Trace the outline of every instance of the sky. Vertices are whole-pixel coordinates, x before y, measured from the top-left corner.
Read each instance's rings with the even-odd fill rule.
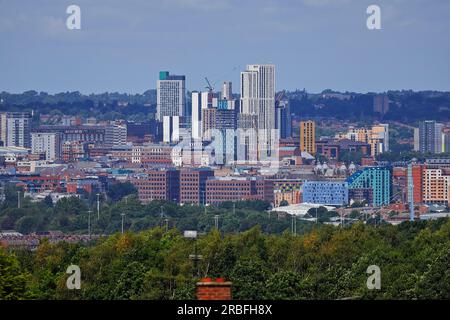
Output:
[[[308,92],[320,92],[325,89],[358,92],[379,92],[405,89],[450,91],[450,0],[167,0],[0,0],[0,90],[17,93],[30,90],[51,92],[79,91],[86,94],[108,92],[140,93],[156,87],[159,70],[186,75],[186,87],[190,90],[204,90],[206,76],[217,90],[224,80],[233,81],[233,91],[238,93],[240,72],[247,64],[272,63],[276,65],[276,90],[292,90],[305,88]],[[81,8],[81,30],[70,30],[66,27],[67,7],[74,4]],[[381,30],[369,30],[366,25],[368,5],[377,4],[381,10]]]

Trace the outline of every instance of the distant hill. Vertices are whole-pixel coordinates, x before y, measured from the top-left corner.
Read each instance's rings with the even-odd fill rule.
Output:
[[[298,117],[305,118],[339,119],[360,121],[383,120],[397,121],[405,123],[414,124],[421,120],[430,119],[435,119],[443,122],[450,121],[450,92],[426,91],[417,92],[411,91],[389,91],[385,93],[389,99],[389,111],[384,115],[374,112],[374,98],[378,93],[369,93],[339,92],[327,89],[317,94],[311,94],[303,90],[285,92],[284,98],[290,101],[292,113]],[[95,117],[100,120],[110,120],[119,118],[130,119],[152,117],[156,109],[156,89],[150,89],[141,94],[111,93],[92,94],[86,95],[76,91],[53,94],[43,92],[29,91],[17,94],[5,92],[0,92],[0,111],[33,111],[37,114],[46,114],[57,113],[87,117]]]

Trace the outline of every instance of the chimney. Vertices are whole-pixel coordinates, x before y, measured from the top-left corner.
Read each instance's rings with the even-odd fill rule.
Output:
[[[216,278],[214,281],[210,278],[202,278],[196,285],[196,295],[198,300],[231,300],[231,287],[232,283],[226,281],[222,278]]]

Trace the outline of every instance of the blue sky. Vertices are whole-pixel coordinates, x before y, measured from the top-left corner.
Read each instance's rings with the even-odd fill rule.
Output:
[[[402,89],[450,91],[450,0],[179,0],[70,0],[0,0],[0,91],[20,92],[32,89],[51,93],[78,90],[84,93],[112,91],[139,93],[155,87],[159,70],[168,70],[172,73],[186,75],[188,90],[203,90],[206,76],[218,88],[222,80],[232,80],[235,92],[239,87],[239,72],[247,64],[272,63],[276,65],[276,88],[292,90],[305,88],[310,92],[319,92],[326,88],[362,92]],[[366,27],[366,7],[374,3],[381,7],[382,29],[370,31]],[[71,3],[81,7],[81,30],[68,30],[65,25],[67,16],[66,9]]]

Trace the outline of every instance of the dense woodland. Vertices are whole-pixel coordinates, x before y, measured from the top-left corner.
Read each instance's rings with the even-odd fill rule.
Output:
[[[6,199],[0,207],[0,229],[7,230],[15,230],[24,234],[35,232],[54,230],[75,234],[87,234],[89,211],[91,209],[91,226],[93,234],[112,234],[121,230],[122,212],[124,215],[124,230],[140,231],[159,226],[166,228],[171,228],[175,227],[181,230],[193,229],[202,232],[209,232],[214,226],[214,216],[219,215],[219,227],[222,232],[241,232],[259,225],[264,232],[280,234],[286,230],[290,230],[291,220],[287,217],[267,213],[270,203],[262,201],[252,201],[226,202],[217,207],[213,206],[179,205],[175,203],[166,201],[153,201],[148,204],[141,204],[134,188],[129,182],[112,186],[105,195],[101,196],[100,217],[97,221],[96,194],[82,194],[77,197],[62,198],[54,204],[49,196],[40,202],[32,202],[30,198],[23,198],[23,192],[19,192],[20,198],[20,208],[18,208],[18,197],[17,188],[10,186],[5,189],[5,195]],[[300,233],[311,229],[312,222],[298,221],[296,230]],[[319,218],[325,218],[329,217],[324,209]]]
[[[377,228],[358,223],[344,229],[323,224],[303,235],[294,236],[286,232],[280,235],[268,235],[257,226],[245,232],[236,234],[222,234],[216,229],[194,240],[185,238],[177,229],[166,230],[158,227],[138,233],[113,234],[87,246],[63,243],[53,244],[43,241],[36,251],[0,249],[0,299],[194,299],[195,283],[199,277],[224,277],[232,281],[232,294],[235,299],[450,299],[450,221],[446,219],[427,222],[406,222],[396,226],[384,225]],[[68,290],[66,286],[66,268],[73,263],[81,268],[81,290]],[[381,268],[381,290],[369,290],[366,285],[367,277],[366,270],[372,264]],[[187,257],[195,252],[194,244],[203,257],[196,271],[193,261]]]
[[[43,239],[35,251],[11,247],[0,249],[0,299],[194,299],[195,283],[199,277],[225,277],[233,282],[233,298],[238,299],[341,299],[345,298],[378,299],[450,299],[450,220],[405,222],[397,226],[383,224],[378,221],[359,222],[339,228],[325,223],[336,212],[327,212],[325,208],[318,208],[319,223],[297,221],[297,236],[291,233],[291,219],[267,212],[268,204],[261,201],[226,203],[219,207],[178,206],[168,202],[154,201],[147,205],[139,204],[133,188],[128,185],[118,185],[108,190],[107,199],[102,199],[100,220],[96,221],[95,208],[92,218],[93,233],[104,235],[90,243],[70,244],[63,242],[52,244]],[[94,207],[96,197],[88,195],[77,198],[60,199],[55,205],[47,198],[35,204],[26,198],[21,200],[21,208],[17,208],[17,190],[8,186],[5,191],[6,198],[0,210],[1,229],[17,229],[22,232],[57,230],[73,234],[87,234],[87,210]],[[66,285],[66,268],[73,263],[81,267],[82,290],[67,290]],[[366,269],[371,265],[377,265],[381,268],[382,290],[368,290]],[[203,258],[196,269],[189,255],[195,252],[195,245]],[[183,230],[199,230],[199,236],[196,240],[183,238]],[[124,234],[120,233],[120,215],[126,213]],[[350,218],[359,218],[358,209],[356,205]],[[219,230],[213,226],[216,213],[219,217]]]

